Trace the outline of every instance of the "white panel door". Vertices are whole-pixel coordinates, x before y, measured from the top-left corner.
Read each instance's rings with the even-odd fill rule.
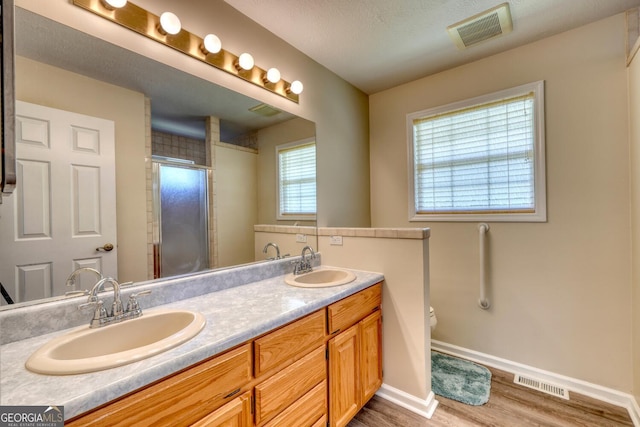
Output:
[[[16,143],[18,174],[18,183],[15,193],[0,204],[0,281],[15,303],[61,295],[70,290],[65,285],[66,278],[75,268],[86,266],[98,269],[106,276],[117,277],[114,122],[106,120],[18,101],[16,105]],[[95,276],[81,276],[75,289],[88,289],[95,281]],[[110,251],[97,250],[107,244],[113,245],[114,249]]]

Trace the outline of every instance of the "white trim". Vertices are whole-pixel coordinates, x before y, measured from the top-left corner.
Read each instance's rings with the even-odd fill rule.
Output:
[[[430,420],[438,404],[438,403],[433,392],[430,391],[427,399],[422,399],[414,396],[403,391],[383,383],[380,389],[375,394],[380,397],[406,409]]]
[[[627,407],[628,410],[633,423],[635,427],[640,427],[640,407],[638,401],[635,399],[631,398],[631,403],[629,407]]]
[[[574,392],[587,396],[627,409],[634,425],[640,427],[640,408],[634,397],[630,394],[577,379],[558,374],[475,351],[436,340],[431,340],[431,349],[489,366],[511,373],[520,373],[528,375],[560,385]]]
[[[408,153],[408,190],[409,222],[437,221],[460,222],[492,221],[497,222],[547,222],[546,189],[545,119],[544,80],[538,81],[460,101],[437,107],[406,114],[406,122]],[[523,94],[529,92],[534,92],[534,145],[535,157],[534,180],[534,213],[520,214],[512,213],[488,214],[417,214],[415,203],[415,183],[413,129],[413,120],[420,118],[482,104]]]

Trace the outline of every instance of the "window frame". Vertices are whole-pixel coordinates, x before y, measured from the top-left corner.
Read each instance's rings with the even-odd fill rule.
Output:
[[[280,152],[290,150],[299,147],[314,145],[316,148],[316,166],[317,164],[317,149],[315,137],[312,137],[304,139],[282,144],[275,146],[276,180],[275,178],[276,192],[276,220],[290,220],[311,221],[315,221],[317,216],[317,165],[316,168],[316,212],[312,214],[306,214],[298,213],[292,214],[282,213],[280,207],[281,196],[280,193],[280,183],[281,179],[280,168]]]
[[[473,222],[482,221],[505,222],[547,222],[546,193],[545,135],[544,110],[544,82],[542,80],[456,102],[407,114],[406,118],[408,151],[409,191],[408,209],[409,209],[409,222],[439,221],[444,222]],[[528,212],[524,213],[499,211],[475,212],[468,213],[464,211],[453,213],[418,213],[416,207],[414,147],[414,120],[421,119],[436,115],[494,102],[509,98],[516,97],[530,92],[534,93],[533,120],[534,144],[533,150],[534,156],[533,180],[534,188],[534,212]]]

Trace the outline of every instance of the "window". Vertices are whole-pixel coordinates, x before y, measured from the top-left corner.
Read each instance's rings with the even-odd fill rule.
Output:
[[[278,206],[277,219],[306,220],[315,220],[316,216],[316,148],[314,139],[310,139],[282,145],[276,147],[278,183],[277,192]]]
[[[546,204],[544,138],[544,82],[540,81],[476,98],[407,115],[411,174],[410,179],[410,221],[521,221],[546,222]]]

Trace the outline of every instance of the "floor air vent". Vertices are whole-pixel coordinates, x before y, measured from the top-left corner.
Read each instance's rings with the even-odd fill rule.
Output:
[[[549,383],[543,381],[535,378],[529,377],[524,376],[520,374],[515,374],[514,383],[537,390],[554,396],[569,400],[569,394],[568,390],[562,387]]]

